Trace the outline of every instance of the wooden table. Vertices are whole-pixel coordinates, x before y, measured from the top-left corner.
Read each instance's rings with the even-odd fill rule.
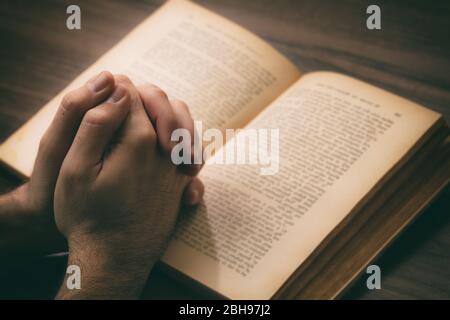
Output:
[[[356,77],[416,101],[442,113],[450,124],[450,3],[446,1],[409,1],[405,3],[390,1],[375,1],[382,8],[382,30],[369,31],[365,26],[366,17],[365,10],[371,2],[352,0],[339,1],[253,0],[200,0],[201,4],[237,22],[270,42],[304,70],[336,70]],[[3,0],[0,4],[0,141],[5,139],[80,73],[162,3],[158,0],[148,1],[37,1]],[[349,289],[344,298],[382,299],[399,298],[450,298],[450,188],[447,188],[433,204],[376,262],[382,269],[382,290],[370,291],[365,288],[365,280],[361,279]],[[65,258],[47,258],[20,268],[0,285],[0,297],[48,298],[53,294],[64,271]],[[159,289],[164,280],[162,275],[156,274],[150,279],[150,286],[158,297],[172,297],[173,289],[177,292],[177,297],[193,297],[191,292],[174,284],[174,288]],[[82,31],[68,31],[65,26],[67,6],[75,2],[82,9]],[[18,180],[1,168],[0,173],[0,192],[5,192],[18,184]]]

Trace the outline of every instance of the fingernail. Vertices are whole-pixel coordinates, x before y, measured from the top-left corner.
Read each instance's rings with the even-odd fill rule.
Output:
[[[117,86],[110,98],[109,97],[108,102],[110,102],[114,103],[119,101],[125,96],[126,92],[125,88],[121,86]]]
[[[109,82],[109,77],[105,74],[107,73],[103,72],[101,73],[95,77],[93,79],[89,80],[88,85],[90,89],[94,92],[98,92],[102,90],[108,86]]]

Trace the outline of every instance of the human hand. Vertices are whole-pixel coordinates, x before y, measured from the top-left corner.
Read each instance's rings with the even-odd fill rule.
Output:
[[[183,128],[188,130],[193,138],[195,134],[193,120],[190,114],[188,106],[182,101],[178,100],[169,101],[165,92],[155,85],[149,84],[136,87],[144,107],[157,133],[157,137],[160,148],[165,152],[170,155],[174,144],[171,140],[172,133],[178,128]],[[193,206],[200,203],[204,194],[204,186],[201,180],[196,176],[199,172],[203,164],[191,164],[187,165],[183,164],[178,167],[181,172],[191,177],[187,186],[184,191],[182,199],[183,204],[189,206]],[[126,77],[119,76],[115,76],[115,80],[129,82]]]
[[[0,246],[1,251],[5,254],[19,254],[24,251],[36,254],[49,253],[64,249],[65,241],[57,229],[54,221],[53,208],[53,198],[56,181],[63,160],[74,138],[84,114],[90,109],[109,97],[114,89],[115,79],[109,72],[102,72],[87,82],[84,86],[65,95],[49,127],[41,140],[33,171],[29,181],[14,191],[0,197],[0,223],[5,229]],[[182,204],[189,205],[196,205],[202,200],[204,187],[200,180],[194,176],[184,191]],[[162,116],[158,119],[160,130],[170,130],[170,125],[163,125],[173,119],[169,117]],[[147,85],[140,90],[147,99],[152,94]],[[167,136],[163,132],[160,139]]]
[[[1,225],[5,227],[0,244],[1,248],[5,247],[6,251],[19,254],[26,250],[35,253],[49,253],[53,250],[60,249],[64,246],[64,240],[60,235],[55,226],[53,212],[53,196],[57,178],[63,160],[71,144],[83,116],[85,112],[105,99],[111,94],[114,88],[114,78],[109,72],[102,72],[87,82],[84,86],[65,95],[59,107],[51,124],[41,140],[32,175],[29,181],[14,191],[2,197],[0,215]]]
[[[70,252],[69,264],[81,265],[83,279],[89,279],[82,292],[76,292],[83,297],[138,297],[152,266],[158,260],[174,225],[184,187],[190,180],[173,165],[168,154],[159,151],[156,133],[144,109],[139,94],[128,79],[118,78],[116,89],[108,101],[88,111],[82,121],[73,143],[62,165],[55,192],[55,217],[58,228],[68,239]],[[157,108],[169,108],[168,99],[152,106],[158,112]],[[67,291],[63,288],[58,297],[72,297],[73,292]]]
[[[112,74],[105,71],[92,78],[82,87],[72,91],[65,95],[49,127],[41,139],[33,171],[29,181],[16,190],[14,199],[20,202],[21,207],[46,225],[54,225],[53,212],[53,198],[56,182],[62,162],[70,147],[83,117],[86,112],[110,96],[114,88],[115,80]],[[156,104],[162,102],[165,107],[164,99],[159,99],[160,90],[151,85],[146,85],[138,88],[150,116],[158,123],[157,130],[158,138],[163,149],[170,151],[170,146],[166,142],[170,138],[171,130],[178,125],[176,121],[177,116],[168,107],[165,111]],[[183,204],[190,205],[197,205],[202,199],[204,187],[199,179],[195,178],[186,188],[183,198]],[[172,103],[178,107],[172,109],[179,116],[179,109],[187,107],[178,101]],[[198,173],[199,167],[192,166],[189,170],[184,171],[193,176]],[[185,125],[190,125],[188,121],[184,120],[185,117],[180,117]]]

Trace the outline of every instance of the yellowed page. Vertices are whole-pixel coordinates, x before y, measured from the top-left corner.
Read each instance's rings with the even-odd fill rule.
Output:
[[[92,66],[86,70],[4,143],[0,148],[0,158],[7,164],[20,173],[26,176],[30,176],[36,154],[39,140],[48,126],[64,93],[81,85],[92,76],[103,70],[109,70],[115,73],[123,73],[129,76],[138,84],[145,81],[156,84],[168,92],[170,98],[178,98],[187,102],[196,118],[204,121],[205,126],[222,129],[226,127],[241,127],[299,78],[299,73],[295,66],[266,43],[248,31],[225,19],[191,2],[180,0],[174,0],[167,3],[154,14],[143,22]]]
[[[257,166],[207,164],[201,174],[206,186],[205,205],[196,212],[185,215],[163,259],[168,264],[227,297],[234,299],[266,299],[271,297],[322,241],[344,218],[351,210],[408,151],[440,117],[437,113],[359,81],[339,74],[324,72],[318,72],[305,75],[250,123],[246,128],[279,128],[280,150],[279,172],[271,176],[262,176]],[[211,158],[210,163],[217,159]]]

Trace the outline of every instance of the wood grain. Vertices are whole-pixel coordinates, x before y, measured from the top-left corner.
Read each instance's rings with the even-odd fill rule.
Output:
[[[365,27],[367,1],[351,0],[336,1],[298,0],[199,0],[201,4],[233,20],[267,40],[305,71],[320,70],[334,70],[351,75],[420,103],[441,112],[450,123],[450,3],[446,1],[407,1],[376,1],[382,10],[382,30],[369,31]],[[82,9],[82,31],[68,31],[65,26],[65,8],[73,2],[50,0],[40,1],[4,0],[0,2],[0,141],[4,140],[83,70],[92,63],[160,5],[163,1],[75,1]],[[367,291],[364,278],[350,289],[344,298],[384,299],[395,298],[450,298],[450,191],[448,187],[435,202],[387,251],[377,262],[382,270],[382,290]],[[56,287],[64,268],[64,258],[44,259],[17,270],[17,274],[8,275],[0,287],[0,297],[50,297]],[[0,174],[0,192],[6,192],[20,182],[2,168]],[[176,287],[160,293],[160,297],[171,297],[171,292],[179,289],[177,297],[194,297],[188,290]],[[158,274],[151,285],[157,290],[163,276]],[[30,277],[24,282],[23,273],[32,269]]]

